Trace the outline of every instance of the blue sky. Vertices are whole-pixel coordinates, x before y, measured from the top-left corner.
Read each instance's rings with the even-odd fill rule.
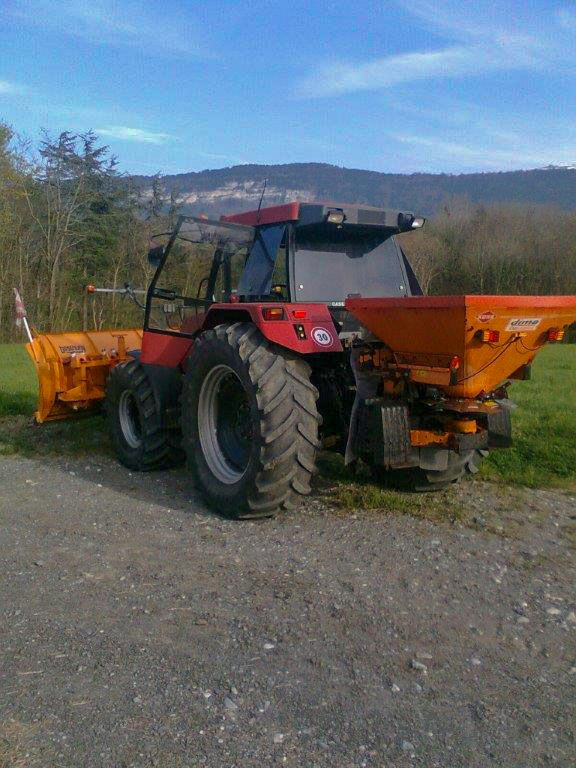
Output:
[[[569,0],[368,0],[362,2],[301,0],[207,0],[0,0],[0,117],[33,141],[43,128],[51,132],[95,130],[119,157],[121,169],[137,173],[170,173],[248,163],[322,162],[388,172],[467,172],[539,167],[550,164],[576,165],[576,2]]]

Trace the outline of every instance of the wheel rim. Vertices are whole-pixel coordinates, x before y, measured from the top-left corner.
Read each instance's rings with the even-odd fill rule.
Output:
[[[237,374],[229,366],[222,364],[211,369],[203,380],[198,402],[198,423],[200,443],[204,457],[211,471],[218,480],[229,485],[237,482],[245,473],[249,462],[253,433],[250,415],[250,408],[246,392]]]
[[[131,390],[124,390],[121,394],[119,402],[119,417],[121,430],[124,438],[129,447],[135,449],[141,448],[142,440],[142,428],[140,414],[135,396]]]

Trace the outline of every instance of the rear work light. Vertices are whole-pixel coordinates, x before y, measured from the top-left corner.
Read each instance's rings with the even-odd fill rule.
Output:
[[[500,338],[500,332],[496,330],[483,330],[479,332],[479,336],[481,341],[489,343],[495,343],[499,342]]]
[[[398,213],[397,225],[400,231],[408,231],[421,228],[424,226],[426,219],[422,217],[417,217],[410,213]]]
[[[326,220],[328,223],[335,224],[341,227],[346,218],[343,210],[339,209],[333,209],[328,212],[326,216]]]
[[[262,315],[265,320],[269,321],[276,320],[280,320],[284,319],[284,309],[281,307],[264,307],[262,310]]]
[[[561,342],[564,337],[564,329],[552,328],[548,330],[547,337],[548,342]]]

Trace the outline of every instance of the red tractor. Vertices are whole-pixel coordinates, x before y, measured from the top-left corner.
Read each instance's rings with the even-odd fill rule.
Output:
[[[536,349],[575,317],[575,297],[423,297],[417,279],[394,235],[421,227],[425,221],[409,213],[359,206],[292,203],[213,220],[181,216],[166,243],[150,250],[149,258],[157,267],[147,294],[142,347],[112,369],[106,385],[106,413],[113,444],[122,463],[135,471],[165,467],[186,458],[204,495],[217,509],[235,517],[259,517],[294,508],[309,491],[318,449],[328,445],[346,454],[347,462],[363,459],[378,474],[399,470],[414,489],[442,488],[476,466],[489,447],[510,444],[510,422],[505,380],[526,376]]]

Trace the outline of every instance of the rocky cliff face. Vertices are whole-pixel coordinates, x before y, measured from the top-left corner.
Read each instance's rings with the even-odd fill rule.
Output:
[[[239,210],[257,207],[264,191],[263,204],[270,205],[279,204],[297,199],[304,201],[314,199],[314,191],[309,189],[284,187],[273,185],[267,185],[265,191],[263,181],[257,180],[239,182],[232,181],[209,190],[194,189],[189,191],[184,191],[178,195],[178,199],[189,209],[212,208],[222,211],[227,210]]]

